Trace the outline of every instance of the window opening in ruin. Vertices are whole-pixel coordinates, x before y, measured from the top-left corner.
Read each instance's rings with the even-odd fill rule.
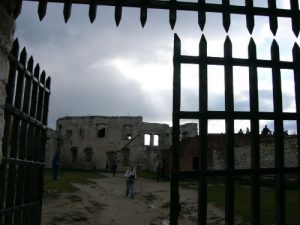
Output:
[[[153,140],[153,146],[159,146],[159,135],[154,135]]]
[[[77,162],[78,154],[78,148],[74,146],[72,147],[71,147],[72,161],[73,163]]]
[[[79,136],[82,138],[84,138],[84,131],[81,127],[79,131]]]
[[[144,137],[144,145],[146,146],[150,146],[150,142],[151,136],[150,134],[145,134]]]
[[[130,140],[132,137],[132,125],[125,125],[123,126],[123,130],[122,139],[125,140]]]
[[[71,138],[70,137],[72,136],[72,130],[67,130],[66,133],[66,138],[67,140]]]
[[[105,128],[101,128],[103,129],[98,130],[97,135],[98,138],[104,138],[106,133],[106,129]]]
[[[85,148],[85,150],[84,150],[86,162],[91,162],[92,160],[92,148]]]
[[[128,148],[124,148],[123,151],[123,166],[129,166],[129,154],[130,150]]]

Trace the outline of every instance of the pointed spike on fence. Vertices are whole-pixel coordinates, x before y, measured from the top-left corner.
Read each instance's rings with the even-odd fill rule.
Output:
[[[275,36],[277,32],[278,26],[277,17],[276,19],[272,19],[270,16],[270,29],[273,35]]]
[[[228,7],[229,7],[229,0],[222,0],[222,3],[224,10],[222,14],[223,16],[223,26],[226,32],[228,33],[230,26],[231,22],[230,15]]]
[[[296,17],[292,18],[292,29],[296,37],[300,36],[299,35],[300,27],[300,17]]]
[[[198,24],[201,30],[202,31],[203,31],[205,26],[206,20],[206,14],[204,10],[205,4],[205,0],[198,0],[198,5],[199,9],[198,14]]]
[[[278,26],[278,21],[276,16],[274,16],[270,15],[269,18],[269,23],[270,29],[273,35],[275,36],[277,32]],[[277,7],[276,5],[276,1],[274,0],[268,0],[268,6],[271,11],[275,11]]]
[[[247,8],[249,13],[247,14],[246,19],[247,28],[250,34],[252,34],[254,29],[255,23],[253,11],[253,0],[246,0],[246,8]]]
[[[170,10],[169,21],[171,29],[173,30],[175,26],[176,22],[176,11],[174,10]]]
[[[201,55],[207,55],[207,41],[204,34],[202,34],[199,45],[199,51]]]
[[[46,86],[49,90],[50,89],[51,81],[51,77],[49,76],[46,80]]]
[[[274,39],[271,46],[271,59],[274,60],[279,60],[279,48],[278,44],[275,39]]]
[[[33,68],[34,61],[32,56],[30,56],[30,57],[27,64],[27,70],[31,72],[32,74]]]
[[[95,1],[93,1],[90,3],[89,10],[89,18],[91,23],[93,23],[96,18],[97,12],[97,3],[96,5]]]
[[[16,38],[13,44],[11,52],[15,57],[18,57],[19,51],[19,47],[20,49],[18,38]]]
[[[292,29],[296,37],[300,36],[299,35],[300,25],[300,16],[298,16],[299,4],[297,0],[290,0],[291,11],[292,11],[294,15],[293,14],[292,21]]]
[[[142,27],[144,27],[146,23],[147,19],[147,8],[143,7],[141,9],[140,16],[140,20]]]
[[[13,14],[15,19],[20,15],[22,7],[22,0],[17,0],[16,3],[15,7],[13,11]]]
[[[300,48],[298,44],[296,42],[293,47],[292,51],[294,62],[298,61],[300,56]]]
[[[227,35],[225,40],[224,47],[224,55],[228,57],[231,57],[232,55],[232,43],[229,36]]]
[[[63,13],[64,17],[65,23],[67,23],[71,15],[72,8],[72,4],[70,0],[69,0],[65,2],[64,5]]]
[[[115,18],[116,26],[119,26],[122,16],[122,11],[121,0],[116,0],[115,13]]]
[[[181,49],[180,51],[181,47],[181,41],[178,35],[177,34],[176,32],[174,35],[174,55],[180,55]]]
[[[47,0],[39,0],[38,11],[39,19],[41,20],[45,17],[47,9]]]
[[[27,52],[25,47],[24,47],[21,52],[20,57],[20,61],[25,67],[25,65],[27,58]]]
[[[249,58],[255,58],[256,60],[257,55],[256,48],[256,44],[253,38],[251,38],[249,42],[248,49]]]
[[[45,83],[46,74],[44,70],[43,70],[40,77],[40,81],[42,84],[46,84]]]
[[[170,4],[169,17],[169,23],[172,30],[174,29],[176,22],[177,18],[177,14],[175,6],[176,6],[176,1],[178,0],[170,0]]]
[[[40,68],[39,63],[35,66],[34,73],[34,78],[35,76],[38,80],[39,78],[40,72]]]

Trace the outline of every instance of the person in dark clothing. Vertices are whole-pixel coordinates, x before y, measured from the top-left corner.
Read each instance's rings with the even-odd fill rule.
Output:
[[[162,170],[161,163],[159,163],[157,167],[157,171],[156,169],[157,175],[157,181],[158,183],[162,174]]]
[[[117,165],[115,161],[112,163],[111,171],[112,170],[113,176],[114,178],[116,173],[117,167]]]
[[[105,167],[105,172],[108,173],[109,169],[109,165],[107,161]]]
[[[52,160],[52,176],[53,180],[57,180],[58,178],[58,172],[60,164],[59,153],[58,151],[54,156]]]
[[[271,132],[267,126],[266,124],[261,133],[264,135],[272,134],[271,133]]]

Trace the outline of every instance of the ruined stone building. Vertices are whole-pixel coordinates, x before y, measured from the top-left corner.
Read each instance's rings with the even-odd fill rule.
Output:
[[[109,165],[116,161],[118,171],[123,171],[126,166],[133,165],[137,166],[142,170],[150,170],[154,171],[157,165],[161,160],[161,150],[171,148],[171,128],[168,124],[152,123],[143,122],[142,116],[121,116],[117,117],[101,116],[80,116],[76,117],[64,117],[57,120],[57,127],[56,132],[49,130],[46,151],[46,165],[51,168],[51,160],[56,151],[60,151],[61,166],[64,168],[72,168],[95,169],[103,170],[108,162]],[[182,124],[182,135],[185,137],[192,137],[198,135],[197,124],[193,123]]]

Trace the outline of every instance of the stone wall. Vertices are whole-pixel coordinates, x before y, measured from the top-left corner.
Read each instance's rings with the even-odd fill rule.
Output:
[[[208,170],[216,170],[225,169],[225,141],[226,136],[223,134],[208,134],[207,164]],[[195,137],[191,138],[185,138],[181,140],[180,147],[180,170],[193,170],[198,168],[199,143],[200,139],[199,137]],[[243,134],[245,135],[235,135],[235,146],[234,150],[235,164],[235,169],[242,169],[251,168],[251,139],[250,135]],[[274,135],[267,135],[265,136],[260,136],[260,164],[261,168],[270,168],[275,167]],[[284,147],[285,167],[298,167],[297,138],[294,134],[290,136],[285,136],[284,143]],[[168,165],[171,165],[172,150],[169,149],[164,150],[162,155],[166,160]]]
[[[66,168],[105,169],[106,163],[111,164],[115,161],[119,171],[123,171],[128,165],[135,165],[144,170],[154,170],[161,159],[160,153],[161,149],[169,148],[171,143],[171,129],[168,124],[150,123],[143,122],[143,118],[140,116],[135,117],[131,116],[110,117],[104,116],[83,116],[79,117],[65,117],[57,120],[57,130],[58,136],[57,149],[60,151],[61,165]],[[150,144],[145,147],[144,138],[145,134],[150,135],[151,139]],[[158,137],[158,142],[155,146],[153,139],[154,135]],[[53,151],[47,149],[47,154],[53,153]],[[47,155],[48,164],[51,156]],[[47,148],[51,146],[49,143]]]
[[[0,149],[1,147],[0,154],[0,163],[2,158],[2,140],[4,128],[4,107],[6,96],[6,92],[5,87],[7,82],[9,70],[8,54],[9,54],[13,42],[13,38],[15,27],[15,23],[13,15],[13,11],[16,0],[1,0],[0,3]]]

